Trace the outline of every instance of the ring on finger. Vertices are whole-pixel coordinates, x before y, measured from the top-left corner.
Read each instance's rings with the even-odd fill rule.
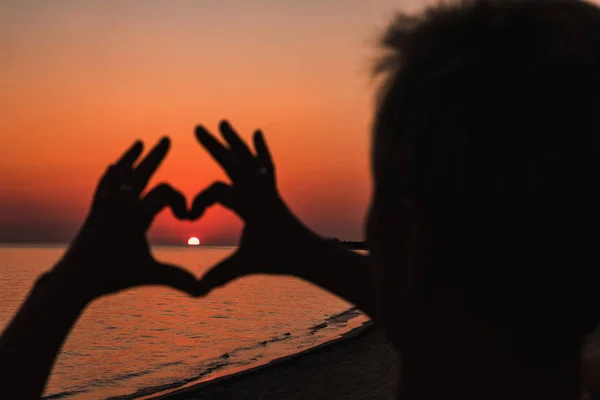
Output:
[[[262,176],[266,175],[268,171],[266,167],[260,167],[256,172],[257,175],[261,175]]]
[[[105,199],[109,197],[110,196],[110,192],[109,191],[105,189],[101,189],[98,193],[98,198],[103,199]]]
[[[120,184],[118,189],[119,193],[126,193],[133,192],[133,188],[131,185],[122,183],[123,184]]]

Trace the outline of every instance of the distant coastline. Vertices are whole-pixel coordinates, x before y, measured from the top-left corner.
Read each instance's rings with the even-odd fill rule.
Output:
[[[333,237],[334,238],[329,238],[326,240],[338,243],[347,247],[354,250],[366,250],[368,249],[367,244],[365,241],[343,241],[337,238]]]

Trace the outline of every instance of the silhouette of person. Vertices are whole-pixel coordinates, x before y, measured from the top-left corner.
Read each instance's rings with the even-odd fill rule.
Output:
[[[383,328],[402,357],[401,399],[579,399],[582,393],[581,354],[584,340],[597,324],[600,310],[596,287],[599,280],[600,191],[599,122],[597,111],[600,95],[600,8],[586,2],[567,0],[543,1],[465,1],[429,8],[415,17],[399,14],[383,37],[382,46],[386,52],[375,71],[386,76],[374,119],[372,152],[373,194],[366,230],[370,256],[353,253],[312,233],[293,215],[277,191],[273,162],[261,131],[254,134],[254,151],[244,143],[226,121],[219,125],[225,146],[200,125],[195,132],[199,141],[228,174],[232,184],[218,182],[196,197],[192,210],[193,218],[199,217],[207,206],[217,201],[236,212],[246,222],[238,251],[204,275],[200,287],[205,293],[236,278],[253,273],[290,274],[315,283],[359,306]],[[586,374],[585,386],[598,391],[598,382]]]
[[[41,397],[53,363],[64,340],[86,306],[96,298],[140,285],[166,285],[193,295],[197,289],[197,280],[193,275],[177,267],[158,262],[151,255],[145,234],[155,215],[168,205],[177,217],[186,218],[188,213],[184,196],[167,184],[158,185],[141,198],[140,194],[167,153],[171,142],[164,137],[136,167],[132,166],[142,153],[143,147],[141,142],[137,142],[114,164],[110,166],[98,185],[90,212],[81,230],[61,260],[47,273],[38,280],[21,308],[0,338],[0,394],[5,399],[37,399]]]

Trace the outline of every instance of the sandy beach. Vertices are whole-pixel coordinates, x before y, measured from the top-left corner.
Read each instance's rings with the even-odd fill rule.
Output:
[[[369,324],[349,333],[347,337],[252,370],[185,388],[168,394],[152,398],[167,400],[201,400],[250,399],[274,400],[289,399],[367,399],[388,400],[395,399],[397,387],[397,358],[382,332]]]
[[[330,400],[343,399],[356,400],[360,399],[385,400],[393,400],[397,398],[398,376],[398,358],[382,332],[369,323],[352,331],[342,338],[292,356],[287,357],[261,367],[190,386],[152,399],[171,400],[214,400],[237,399],[281,400],[288,399],[312,400],[325,399]],[[588,376],[588,386],[600,388],[595,377],[600,376],[600,331],[596,331],[588,340],[584,351]],[[584,394],[582,399],[588,398]]]

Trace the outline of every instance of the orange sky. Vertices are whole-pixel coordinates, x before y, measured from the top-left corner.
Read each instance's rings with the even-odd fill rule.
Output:
[[[362,226],[370,193],[369,164],[369,128],[375,89],[369,75],[375,39],[391,18],[393,9],[413,10],[424,1],[360,0],[322,0],[288,1],[275,0],[101,1],[0,1],[0,188],[0,241],[69,241],[86,214],[94,187],[104,168],[138,137],[151,147],[163,134],[172,137],[172,150],[152,182],[169,181],[189,198],[216,179],[225,179],[225,175],[194,140],[193,129],[198,122],[214,130],[221,118],[227,118],[248,139],[253,129],[262,127],[276,161],[280,190],[292,209],[309,226],[321,234],[352,240],[362,239]],[[189,236],[198,236],[203,243],[235,243],[242,225],[235,216],[216,206],[197,223],[179,223],[167,212],[160,215],[150,233],[154,241],[185,243]]]

